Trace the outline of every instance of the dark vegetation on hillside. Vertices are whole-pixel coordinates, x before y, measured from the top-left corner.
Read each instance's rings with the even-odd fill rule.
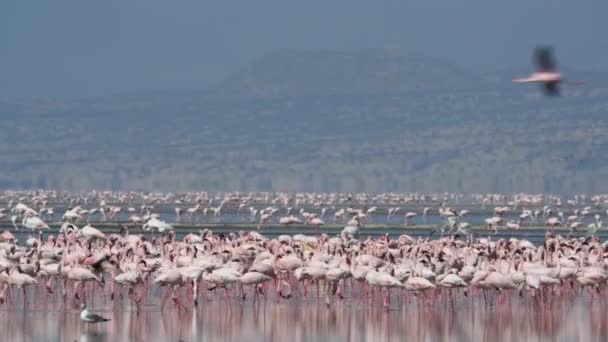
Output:
[[[385,50],[364,50],[343,52],[294,50],[272,54],[245,67],[228,79],[207,91],[162,91],[120,96],[66,100],[48,99],[0,99],[0,188],[20,188],[186,190],[369,191],[480,191],[589,192],[608,191],[608,75],[568,70],[573,77],[587,80],[586,86],[564,89],[562,98],[544,98],[534,85],[511,85],[510,77],[528,72],[525,68],[486,75],[480,75],[455,68],[444,62],[411,53]]]

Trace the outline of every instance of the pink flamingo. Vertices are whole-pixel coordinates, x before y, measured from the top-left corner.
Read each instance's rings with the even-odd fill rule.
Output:
[[[306,221],[306,224],[311,225],[317,226],[317,228],[324,224],[325,224],[325,222],[319,218],[314,216],[310,216]]]
[[[556,62],[553,56],[553,52],[551,47],[537,47],[534,52],[533,61],[534,62],[536,71],[527,77],[514,78],[512,82],[522,83],[535,82],[542,83],[545,94],[549,96],[559,95],[559,91],[558,84],[566,81],[558,71]],[[584,82],[576,81],[574,82],[567,82],[571,84],[580,85]]]
[[[563,225],[562,221],[558,219],[560,218],[555,217],[551,217],[547,219],[545,223],[546,226],[550,226],[553,229],[558,226],[559,226]]]
[[[17,267],[13,267],[10,271],[6,270],[5,271],[8,275],[6,278],[6,283],[10,286],[15,286],[23,290],[23,294],[24,306],[26,305],[27,301],[27,286],[35,285],[39,282],[37,280],[29,275],[22,273],[18,271]],[[5,297],[3,292],[6,291],[6,286],[0,297],[3,302]]]
[[[410,222],[410,220],[417,216],[418,215],[414,212],[408,212],[404,215],[405,221],[405,225],[408,226],[409,226]]]

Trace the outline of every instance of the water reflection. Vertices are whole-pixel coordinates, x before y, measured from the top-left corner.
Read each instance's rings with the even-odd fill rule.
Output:
[[[96,303],[91,309],[113,319],[104,325],[86,326],[79,321],[79,310],[71,307],[67,308],[33,310],[17,308],[0,311],[0,319],[4,324],[0,334],[1,341],[147,341],[286,341],[396,341],[404,339],[418,341],[604,341],[608,340],[608,306],[604,300],[590,304],[588,297],[556,298],[546,303],[529,298],[511,297],[503,304],[485,304],[482,296],[458,299],[453,306],[448,302],[429,304],[410,299],[393,303],[393,308],[388,312],[381,307],[352,300],[327,307],[315,302],[300,302],[296,303],[267,301],[256,304],[234,300],[230,305],[221,300],[204,301],[199,308],[188,310],[171,308],[161,313],[156,305],[150,305],[138,314],[133,308],[121,303],[108,304]]]

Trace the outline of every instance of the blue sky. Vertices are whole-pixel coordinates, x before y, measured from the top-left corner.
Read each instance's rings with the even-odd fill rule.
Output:
[[[434,56],[469,70],[484,71],[528,64],[532,48],[538,44],[552,44],[558,53],[561,64],[582,68],[608,71],[608,21],[604,18],[608,10],[608,1],[524,0],[495,1],[491,0],[429,0],[415,1],[311,0],[301,1],[279,0],[62,0],[44,1],[2,0],[0,6],[0,97],[25,96],[77,96],[104,95],[151,89],[204,88],[217,82],[262,55],[286,48],[342,49],[396,46]]]

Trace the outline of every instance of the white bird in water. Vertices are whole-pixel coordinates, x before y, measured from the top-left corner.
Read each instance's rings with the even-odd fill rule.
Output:
[[[81,307],[82,310],[80,316],[81,321],[91,324],[105,322],[110,321],[110,319],[102,317],[103,316],[89,312],[86,304],[82,304]]]

